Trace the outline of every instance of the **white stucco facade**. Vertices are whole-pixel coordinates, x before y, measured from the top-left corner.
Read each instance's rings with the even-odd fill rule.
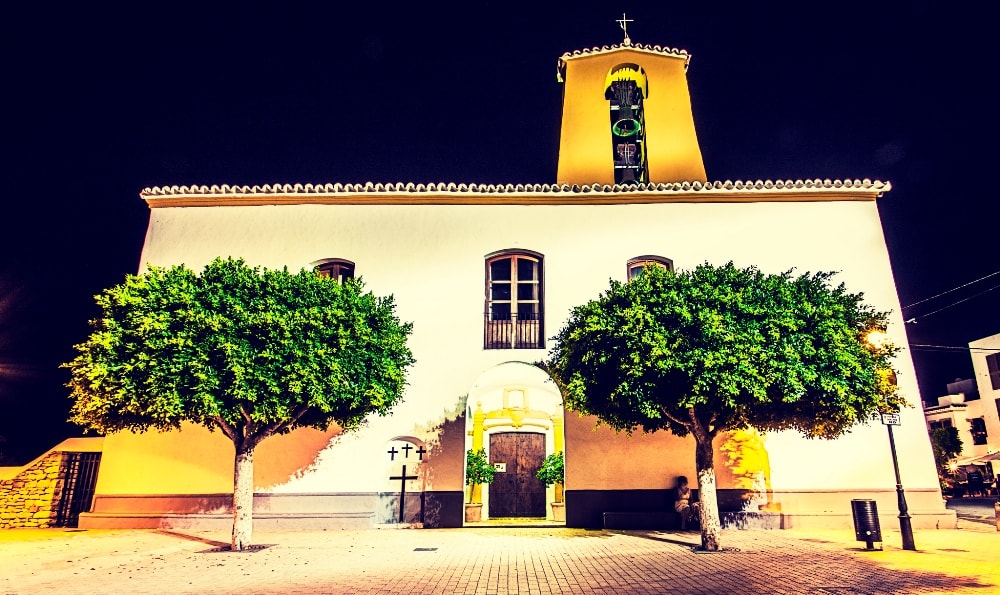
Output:
[[[603,512],[662,509],[678,475],[694,476],[694,440],[665,434],[623,436],[595,426],[597,420],[561,410],[559,392],[533,364],[546,358],[549,341],[528,350],[484,345],[488,288],[486,258],[502,250],[521,250],[539,260],[542,338],[554,337],[573,307],[600,296],[610,279],[625,280],[628,260],[641,256],[664,257],[683,270],[702,264],[755,266],[767,273],[837,271],[837,280],[879,310],[891,311],[890,340],[907,345],[876,201],[890,185],[866,180],[707,182],[691,110],[686,78],[687,52],[626,44],[563,55],[559,72],[566,77],[558,185],[395,184],[190,187],[152,188],[142,192],[152,212],[139,268],[183,264],[197,271],[216,257],[234,257],[262,267],[300,270],[325,259],[346,259],[375,295],[394,295],[399,318],[414,324],[410,345],[417,362],[409,373],[405,401],[384,418],[375,418],[354,435],[306,430],[265,440],[255,457],[255,519],[320,526],[366,526],[387,521],[407,492],[420,491],[424,526],[461,526],[465,455],[471,444],[473,410],[494,413],[492,431],[543,434],[546,453],[565,438],[566,523],[571,526],[600,526]],[[759,500],[746,495],[764,490],[759,510],[774,515],[781,527],[850,525],[850,499],[875,497],[888,519],[896,504],[895,481],[885,427],[868,424],[834,441],[808,440],[790,432],[744,437],[761,472],[759,489],[716,457],[719,486],[735,506]],[[172,526],[210,518],[225,524],[225,497],[232,492],[232,445],[216,433],[188,426],[176,433],[108,436],[93,511],[81,517],[81,526]],[[911,361],[905,348],[895,363],[900,390],[909,404],[895,433],[902,477],[916,526],[953,526],[955,516],[944,510]],[[636,112],[619,100],[642,102],[636,93],[610,85],[609,69],[625,68],[658,93]],[[531,424],[522,424],[518,412],[503,426],[504,394],[516,394],[533,408]],[[614,184],[621,161],[645,154],[647,143],[649,160],[631,184]],[[633,123],[609,135],[608,109]],[[731,437],[719,436],[715,449],[725,451]],[[399,481],[399,501],[390,499],[393,481]],[[645,131],[641,146],[633,144],[639,130]],[[420,459],[395,458],[418,451]]]
[[[326,257],[352,260],[368,289],[380,295],[393,294],[400,318],[415,324],[410,344],[417,361],[411,372],[404,402],[388,417],[374,419],[356,435],[334,437],[309,465],[280,482],[257,488],[261,492],[298,494],[371,492],[385,486],[383,444],[395,437],[419,434],[434,449],[436,427],[478,401],[481,381],[504,362],[532,363],[545,358],[544,349],[483,349],[485,256],[503,249],[527,249],[543,256],[544,336],[553,337],[573,307],[599,295],[612,279],[625,280],[627,259],[650,254],[670,258],[681,270],[704,262],[758,267],[766,272],[839,270],[837,279],[878,309],[893,311],[889,335],[899,345],[906,341],[875,201],[840,195],[822,201],[807,193],[801,201],[753,201],[753,191],[738,201],[686,202],[693,197],[666,194],[647,204],[630,204],[626,192],[618,196],[619,204],[398,204],[407,198],[399,195],[374,204],[271,204],[240,206],[241,198],[218,196],[219,206],[158,207],[155,196],[141,265],[186,265],[196,271],[218,255],[243,258],[254,265],[300,269]],[[865,490],[892,495],[894,480],[885,427],[861,426],[836,441],[808,440],[790,432],[765,436],[774,493],[787,493],[790,509],[800,508],[802,494]],[[603,450],[632,441],[675,440],[673,462],[661,473],[623,473],[615,456],[598,456],[578,443],[595,421],[567,414],[567,490],[660,489],[668,487],[670,473],[693,475],[693,452],[686,442],[668,437],[626,437],[591,432],[594,440],[612,440]],[[908,490],[930,494],[923,506],[931,508],[940,495],[911,361],[904,350],[896,362],[900,389],[913,407],[904,410],[896,438],[903,480]],[[462,452],[425,480],[426,490],[462,490]],[[97,492],[120,492],[127,489],[109,479]],[[115,466],[114,436],[104,454],[108,465]],[[825,512],[850,512],[840,497],[841,508]]]

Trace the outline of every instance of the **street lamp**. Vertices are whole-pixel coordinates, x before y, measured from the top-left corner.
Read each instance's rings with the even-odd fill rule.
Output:
[[[911,521],[901,481],[897,457],[894,440],[893,429],[893,425],[900,425],[900,418],[899,414],[882,414],[882,423],[887,427],[894,471],[895,475],[899,514],[900,529],[902,538],[902,549],[907,550],[916,550],[912,530]]]
[[[911,521],[901,481],[893,432],[893,426],[901,425],[899,413],[895,414],[881,414],[881,421],[887,428],[892,459],[895,476],[899,515],[898,515],[902,540],[902,550],[916,550],[912,530]],[[888,338],[885,332],[878,330],[867,333],[866,340],[875,350],[885,348],[888,344]],[[895,373],[890,371],[890,381],[895,387],[896,383]]]

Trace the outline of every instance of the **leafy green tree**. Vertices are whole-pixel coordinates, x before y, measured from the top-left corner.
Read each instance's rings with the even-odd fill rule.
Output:
[[[547,486],[555,485],[554,503],[563,503],[563,491],[565,460],[563,451],[561,451],[547,455],[535,476]]]
[[[541,466],[535,476],[547,486],[564,483],[564,453],[560,451],[546,456]]]
[[[473,450],[471,449],[467,451],[466,472],[466,485],[470,486],[469,495],[469,503],[473,503],[473,488],[477,485],[489,484],[493,481],[496,470],[490,463],[484,449]]]
[[[939,477],[944,477],[950,475],[948,466],[951,460],[957,457],[962,451],[962,442],[959,436],[958,429],[954,427],[940,427],[934,429],[930,435],[932,447],[936,464],[938,469]]]
[[[611,282],[610,288],[597,299],[575,308],[558,335],[546,366],[560,386],[569,409],[592,415],[619,432],[666,430],[680,436],[693,435],[701,505],[702,549],[718,551],[720,531],[712,441],[718,433],[753,427],[763,431],[796,430],[809,437],[835,438],[881,411],[896,411],[904,402],[895,392],[890,363],[895,347],[868,345],[866,333],[887,326],[887,315],[862,303],[862,296],[830,285],[831,273],[766,275],[755,268],[740,269],[729,263],[718,268],[705,264],[689,271],[675,273],[651,266],[629,283]]]
[[[91,323],[94,332],[76,348],[78,354],[69,364],[73,404],[70,420],[102,433],[175,429],[185,421],[221,431],[235,446],[232,550],[243,550],[251,544],[254,448],[265,438],[306,426],[323,429],[335,423],[346,431],[356,429],[370,413],[384,415],[402,398],[406,368],[415,361],[405,343],[413,327],[396,319],[392,297],[382,298],[364,292],[361,281],[338,282],[306,270],[297,273],[248,267],[242,260],[216,259],[199,275],[183,266],[151,269],[95,296],[103,314]]]

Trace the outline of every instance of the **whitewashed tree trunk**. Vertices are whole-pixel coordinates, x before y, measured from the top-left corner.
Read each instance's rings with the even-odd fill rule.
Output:
[[[698,477],[699,499],[699,519],[701,527],[702,549],[708,551],[718,551],[720,547],[721,524],[718,507],[716,477],[714,469],[714,456],[712,438],[706,435],[701,437],[696,434],[696,466]]]
[[[233,511],[234,517],[231,548],[234,551],[241,551],[251,546],[252,530],[253,484],[253,449],[242,451],[237,447],[234,469]]]

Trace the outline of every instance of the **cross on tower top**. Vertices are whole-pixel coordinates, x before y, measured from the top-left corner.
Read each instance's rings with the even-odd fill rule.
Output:
[[[634,22],[634,19],[626,19],[626,13],[623,12],[622,19],[615,20],[620,26],[624,33],[624,45],[630,45],[631,42],[627,32],[627,23]]]

